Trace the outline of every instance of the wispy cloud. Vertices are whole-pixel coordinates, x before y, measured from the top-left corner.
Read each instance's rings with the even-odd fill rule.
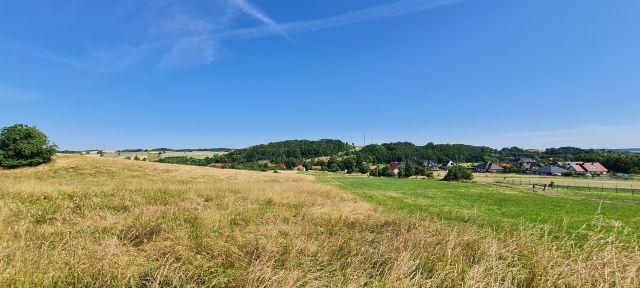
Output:
[[[206,65],[218,59],[218,49],[225,41],[269,37],[284,37],[292,42],[290,35],[305,33],[363,22],[406,15],[457,3],[465,0],[404,0],[349,12],[339,15],[323,18],[296,22],[278,23],[248,0],[220,0],[206,3],[218,3],[215,9],[202,9],[191,7],[184,1],[163,1],[150,3],[126,2],[130,5],[143,5],[145,9],[134,9],[128,6],[128,11],[153,11],[153,15],[140,16],[146,20],[136,22],[136,33],[142,33],[136,37],[140,39],[138,44],[130,44],[114,43],[103,45],[101,49],[89,49],[83,57],[71,57],[34,46],[14,41],[0,39],[0,47],[26,55],[64,64],[79,68],[89,69],[99,72],[113,72],[131,69],[147,60],[164,72],[180,67]],[[260,21],[263,25],[247,28],[229,29],[234,18],[238,16],[237,10]],[[140,28],[140,23],[147,27]]]
[[[464,0],[407,0],[368,8],[330,17],[306,21],[284,23],[279,25],[280,30],[285,31],[289,34],[296,34],[312,32],[351,24],[401,16],[415,13],[439,7],[461,2]],[[227,31],[215,36],[225,38],[236,38],[245,39],[274,36],[278,33],[269,27],[258,27],[239,29]]]
[[[275,34],[280,35],[284,37],[290,41],[292,41],[286,30],[281,27],[277,22],[272,19],[259,9],[247,0],[230,0],[231,3],[240,9],[247,14],[257,19],[267,26],[264,28],[270,31]]]

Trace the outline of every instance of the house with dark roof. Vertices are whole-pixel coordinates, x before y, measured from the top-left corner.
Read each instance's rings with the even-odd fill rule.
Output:
[[[555,175],[560,176],[565,173],[570,172],[570,171],[561,167],[550,165],[552,166],[547,166],[540,168],[535,169],[531,171],[533,174],[538,175]]]
[[[531,158],[521,158],[517,163],[517,164],[521,164],[519,165],[526,163],[537,163],[537,160],[535,160]]]
[[[556,165],[564,168],[567,169],[571,166],[576,165],[580,165],[584,164],[584,162],[576,161],[571,161],[569,162],[557,162]]]
[[[479,173],[494,173],[503,172],[504,170],[505,169],[501,167],[495,163],[488,162],[486,163],[481,164],[475,168],[475,171]]]
[[[425,170],[430,170],[435,171],[440,169],[440,165],[436,162],[432,160],[428,160],[423,162],[423,168],[427,169]]]
[[[534,162],[529,162],[527,163],[521,163],[519,167],[522,172],[529,172],[535,169],[539,168],[538,164]]]

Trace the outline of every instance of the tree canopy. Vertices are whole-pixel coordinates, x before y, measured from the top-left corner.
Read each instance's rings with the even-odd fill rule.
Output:
[[[21,124],[17,124],[2,129],[0,133],[0,166],[6,168],[15,168],[29,166],[34,166],[49,162],[56,151],[56,146],[50,143],[47,136],[41,131],[36,128]]]

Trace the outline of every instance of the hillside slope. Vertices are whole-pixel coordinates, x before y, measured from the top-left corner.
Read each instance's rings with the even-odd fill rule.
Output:
[[[316,183],[313,178],[300,175],[264,173],[75,156],[59,156],[54,163],[34,168],[0,171],[0,286],[83,286],[102,287],[181,286],[290,287],[313,286],[332,287],[361,286],[400,287],[430,286],[443,287],[476,286],[637,286],[640,282],[638,272],[639,253],[626,250],[613,239],[596,239],[582,250],[575,250],[562,243],[551,242],[528,230],[500,234],[465,223],[446,223],[423,217],[406,218],[387,215],[332,186]]]

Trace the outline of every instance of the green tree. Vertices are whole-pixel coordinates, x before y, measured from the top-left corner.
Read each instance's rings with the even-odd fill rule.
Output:
[[[370,172],[370,168],[368,164],[367,166],[367,163],[361,162],[359,166],[358,167],[358,172],[362,174],[366,174]]]
[[[45,134],[36,128],[21,124],[17,124],[2,129],[0,133],[0,166],[7,168],[15,168],[29,166],[34,166],[49,162],[55,154],[57,147],[50,142]]]
[[[465,168],[460,166],[456,166],[449,168],[449,169],[443,180],[448,181],[450,181],[472,180],[473,176],[472,172]]]

